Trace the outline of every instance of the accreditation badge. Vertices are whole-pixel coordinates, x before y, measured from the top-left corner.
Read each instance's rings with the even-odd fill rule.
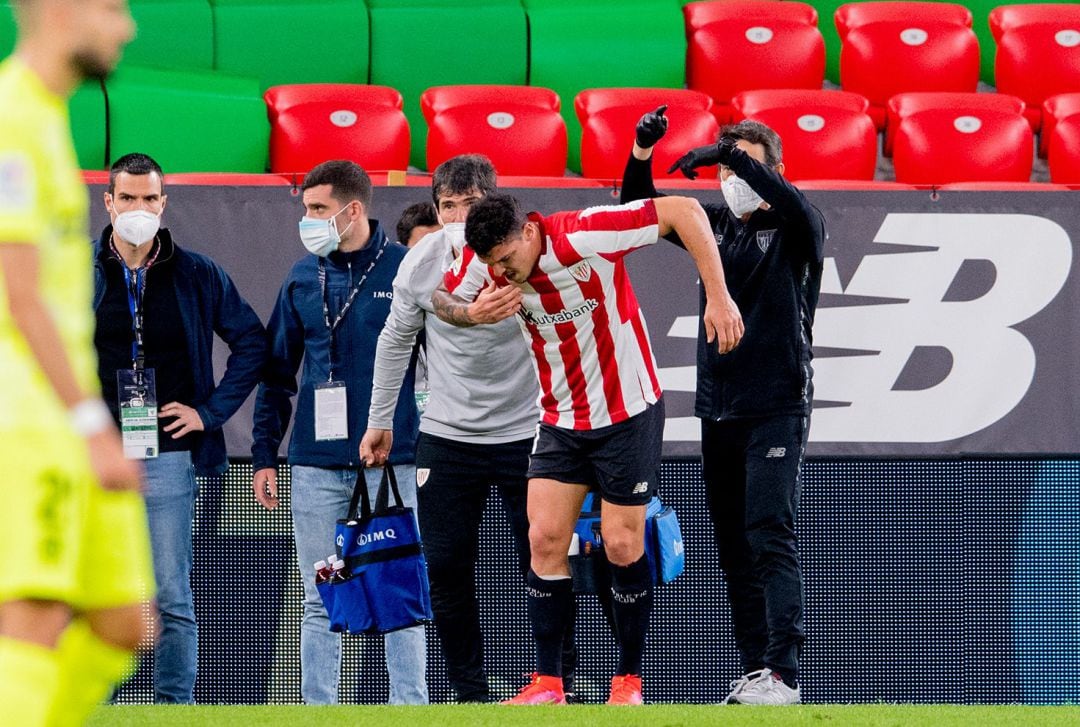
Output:
[[[130,459],[154,459],[159,455],[158,424],[158,404],[156,396],[155,370],[151,368],[138,370],[130,369],[122,369],[117,371],[120,424],[124,454]]]
[[[316,441],[330,441],[347,439],[348,435],[347,420],[347,391],[344,383],[339,381],[316,384],[314,391],[314,415],[315,437]]]

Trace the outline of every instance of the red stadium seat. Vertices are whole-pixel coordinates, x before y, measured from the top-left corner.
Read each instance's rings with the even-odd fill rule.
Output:
[[[808,110],[819,108],[841,108],[865,114],[869,108],[869,102],[864,96],[846,91],[818,89],[760,89],[741,92],[732,99],[735,121],[752,116],[764,110],[776,108],[800,108]]]
[[[1040,135],[1039,153],[1041,157],[1046,158],[1048,154],[1050,141],[1053,136],[1054,129],[1058,121],[1080,113],[1080,92],[1074,92],[1055,95],[1048,98],[1042,104],[1042,124]]]
[[[703,2],[695,2],[684,5],[683,10],[688,39],[692,33],[712,23],[725,22],[749,15],[767,18],[778,18],[802,22],[808,25],[816,25],[818,21],[818,12],[811,4],[799,2],[784,2],[781,8],[776,0],[715,0]]]
[[[408,167],[410,143],[409,125],[402,110],[402,96],[395,90],[387,87],[349,84],[303,84],[270,87],[264,94],[270,125],[270,172],[303,172],[328,159],[351,159],[369,171],[404,170]]]
[[[979,76],[979,45],[973,29],[953,24],[915,21],[879,21],[850,29],[842,45],[840,61],[840,78],[843,89],[865,95],[871,102],[870,114],[879,130],[885,126],[885,104],[894,94],[913,91],[947,91],[976,92]]]
[[[1049,141],[1048,160],[1051,181],[1059,184],[1080,185],[1080,113],[1062,119],[1058,119],[1054,126],[1053,134]]]
[[[711,112],[712,100],[702,92],[680,89],[591,89],[581,92],[575,99],[575,110],[582,127],[581,158],[583,176],[592,178],[621,179],[634,139],[634,128],[641,115],[663,104],[667,105],[668,131],[654,150],[653,174],[656,179],[681,178],[680,172],[668,176],[666,169],[688,149],[717,141],[719,126]]]
[[[824,179],[873,180],[876,168],[877,134],[873,122],[865,112],[835,107],[820,107],[809,110],[797,107],[764,109],[749,118],[762,122],[778,133],[783,143],[783,158],[786,176],[794,181],[809,179]]]
[[[714,113],[721,124],[731,120],[731,99],[743,90],[771,88],[795,88],[820,89],[824,80],[825,60],[824,41],[816,24],[817,13],[811,6],[798,2],[762,2],[758,0],[745,2],[695,3],[683,7],[687,23],[687,84],[689,88],[705,92],[717,102]],[[699,5],[711,6],[700,10]]]
[[[712,99],[705,93],[684,89],[654,88],[600,88],[583,90],[575,97],[575,113],[580,123],[584,124],[588,117],[607,108],[626,106],[648,106],[650,110],[664,104],[675,107],[705,111],[711,111],[714,104]]]
[[[982,181],[1025,182],[1030,180],[1032,167],[1033,135],[1031,128],[1022,115],[997,109],[983,109],[973,113],[960,114],[950,109],[933,108],[920,111],[904,118],[897,129],[893,151],[896,181],[914,184],[939,184]]]
[[[547,88],[531,86],[479,85],[451,85],[427,88],[420,98],[421,109],[426,121],[431,122],[436,115],[456,107],[472,104],[490,104],[493,100],[506,100],[524,106],[533,106],[539,109],[557,111],[561,110],[561,100],[556,92]]]
[[[1009,113],[1024,114],[1026,106],[1021,99],[1006,94],[950,92],[908,92],[894,95],[887,102],[887,115],[883,151],[886,156],[891,156],[896,130],[903,119],[922,110],[934,108],[953,109],[959,113],[975,113],[984,109],[998,109]]]
[[[1049,97],[1064,93],[1080,91],[1080,24],[1062,22],[1026,25],[1003,32],[999,39],[995,61],[995,80],[999,92],[1020,96],[1027,104],[1027,117],[1037,131],[1040,127],[1042,103]]]
[[[1068,24],[1076,27],[1080,22],[1080,5],[1073,3],[1047,3],[1042,4],[1004,5],[992,9],[989,14],[988,21],[994,40],[998,41],[1004,33],[1023,26],[1041,24]]]
[[[560,104],[557,94],[549,89],[524,86],[489,85],[485,86],[445,86],[429,88],[421,95],[421,107],[429,126],[426,157],[428,168],[433,169],[448,158],[465,153],[480,153],[490,158],[499,175],[544,176],[563,176],[566,170],[568,145],[566,125],[559,112]]]
[[[845,39],[850,29],[877,22],[905,22],[909,24],[926,22],[948,24],[971,28],[973,23],[973,14],[966,6],[958,4],[935,2],[911,2],[886,0],[878,2],[867,2],[849,3],[839,6],[834,14],[834,20],[841,42]]]

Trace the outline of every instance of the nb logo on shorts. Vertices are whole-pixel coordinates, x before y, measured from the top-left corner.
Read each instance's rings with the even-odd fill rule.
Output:
[[[782,447],[772,447],[767,451],[766,458],[781,458],[785,457],[786,453],[786,448]]]
[[[648,481],[643,481],[635,484],[631,494],[643,494],[648,492],[649,486]]]

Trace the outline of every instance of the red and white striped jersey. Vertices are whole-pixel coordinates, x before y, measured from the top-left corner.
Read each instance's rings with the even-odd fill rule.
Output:
[[[545,216],[533,212],[528,218],[541,226],[541,255],[526,282],[521,285],[524,303],[517,320],[531,350],[540,388],[539,402],[543,422],[566,429],[588,430],[615,424],[641,412],[662,396],[645,320],[638,304],[623,259],[630,251],[657,242],[659,232],[657,214],[652,200],[646,199],[619,206],[606,206]],[[494,278],[491,271],[468,246],[443,278],[448,291],[471,302],[488,285],[509,285],[508,280]]]

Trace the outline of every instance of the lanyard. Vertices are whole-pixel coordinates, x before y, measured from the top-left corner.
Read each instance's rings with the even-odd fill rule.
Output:
[[[326,263],[325,258],[320,257],[318,263],[318,275],[322,296],[324,321],[329,333],[330,342],[329,349],[329,381],[333,382],[333,371],[336,343],[336,329],[345,317],[366,280],[385,250],[388,242],[384,239],[374,258],[350,293],[341,309],[332,322],[330,317],[329,300],[327,286]],[[352,278],[352,265],[350,260],[347,264],[350,282]]]
[[[115,244],[111,243],[113,252],[116,256],[124,273],[128,305],[132,320],[132,369],[136,371],[143,370],[145,361],[144,340],[143,336],[144,326],[144,317],[143,302],[147,281],[147,272],[156,259],[160,251],[160,245],[152,254],[142,266],[135,270],[130,270],[116,249]]]

